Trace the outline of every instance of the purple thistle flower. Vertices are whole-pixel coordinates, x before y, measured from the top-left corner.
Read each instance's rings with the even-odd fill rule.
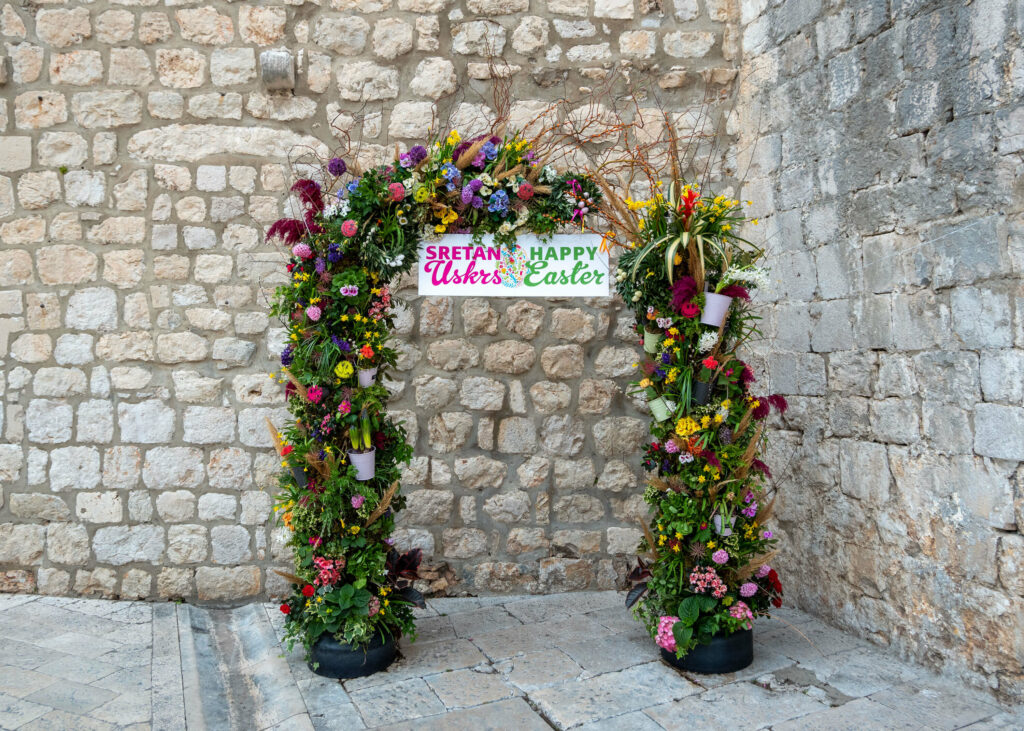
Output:
[[[482,180],[477,179],[473,179],[468,183],[468,187],[470,187],[474,193],[479,192],[483,186]]]
[[[472,202],[474,196],[473,191],[469,185],[462,188],[460,196],[463,204],[468,205]]]
[[[471,204],[474,209],[481,209],[484,204],[483,198],[475,194],[472,198]]]

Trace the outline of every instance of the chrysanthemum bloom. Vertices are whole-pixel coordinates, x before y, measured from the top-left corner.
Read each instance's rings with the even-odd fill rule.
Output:
[[[518,187],[517,195],[521,200],[526,201],[533,197],[534,193],[534,190],[531,184],[524,182]]]
[[[356,495],[351,497],[351,504],[353,508],[358,509],[362,506],[365,501],[365,497],[362,495]]]
[[[319,307],[314,305],[307,308],[306,313],[307,317],[312,321],[316,322],[321,318],[322,312]]]
[[[351,363],[347,361],[341,361],[335,366],[334,372],[337,377],[342,379],[350,377],[353,373],[354,369]]]
[[[341,230],[342,234],[348,237],[355,236],[358,230],[357,222],[351,219],[348,219],[342,223]]]
[[[742,584],[740,588],[740,595],[746,598],[753,596],[757,592],[758,588],[756,584],[752,582],[747,582]]]
[[[405,187],[400,183],[395,183],[389,184],[388,189],[390,193],[391,200],[394,202],[399,202],[403,200],[405,196]]]
[[[719,549],[712,554],[712,559],[715,563],[720,565],[727,563],[730,557],[728,552],[724,549]]]
[[[696,317],[700,311],[698,306],[694,303],[690,302],[686,302],[680,306],[679,311],[681,315],[689,319]]]
[[[304,260],[310,258],[312,255],[312,250],[306,243],[298,243],[292,249],[292,254],[297,257]]]

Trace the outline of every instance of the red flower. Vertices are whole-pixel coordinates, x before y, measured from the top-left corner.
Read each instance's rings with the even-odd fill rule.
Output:
[[[282,448],[281,453],[282,456],[286,456],[290,454],[294,451],[294,445],[287,445]]]
[[[700,311],[697,304],[690,302],[686,302],[681,305],[678,312],[683,316],[689,319],[692,319],[698,315]]]
[[[517,192],[517,196],[524,201],[528,200],[533,197],[534,191],[532,185],[525,183],[520,184],[519,188]]]
[[[291,610],[290,606],[286,604],[282,604],[279,608],[282,613],[286,615],[290,614]]]
[[[302,588],[302,595],[308,598],[313,596],[315,592],[315,586],[308,584]]]
[[[359,352],[361,356],[366,359],[374,358],[374,351],[370,345],[363,345]]]
[[[680,206],[682,209],[682,216],[684,221],[692,215],[695,208],[696,203],[700,196],[696,190],[690,189],[684,193],[680,202]]]
[[[702,365],[709,370],[713,370],[717,368],[719,364],[716,359],[710,356],[702,361]]]

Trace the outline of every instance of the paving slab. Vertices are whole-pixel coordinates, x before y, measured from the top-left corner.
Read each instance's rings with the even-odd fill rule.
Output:
[[[357,731],[367,728],[459,730],[572,728],[576,731],[637,731],[770,728],[774,731],[834,731],[870,729],[919,729],[1001,731],[1024,729],[1022,709],[1002,707],[990,696],[937,676],[797,610],[782,611],[755,626],[755,663],[740,672],[723,675],[683,674],[660,660],[655,646],[613,591],[559,595],[437,599],[420,611],[420,642],[401,641],[401,658],[387,672],[342,682],[317,676],[307,668],[302,647],[287,651],[281,644],[284,617],[269,603],[221,609],[169,604],[0,595],[0,728],[121,731],[209,729],[231,731]]]

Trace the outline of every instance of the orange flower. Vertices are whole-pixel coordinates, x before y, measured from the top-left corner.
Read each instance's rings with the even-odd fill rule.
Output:
[[[363,346],[360,350],[360,354],[363,358],[368,359],[372,358],[375,354],[371,346],[367,344]]]

